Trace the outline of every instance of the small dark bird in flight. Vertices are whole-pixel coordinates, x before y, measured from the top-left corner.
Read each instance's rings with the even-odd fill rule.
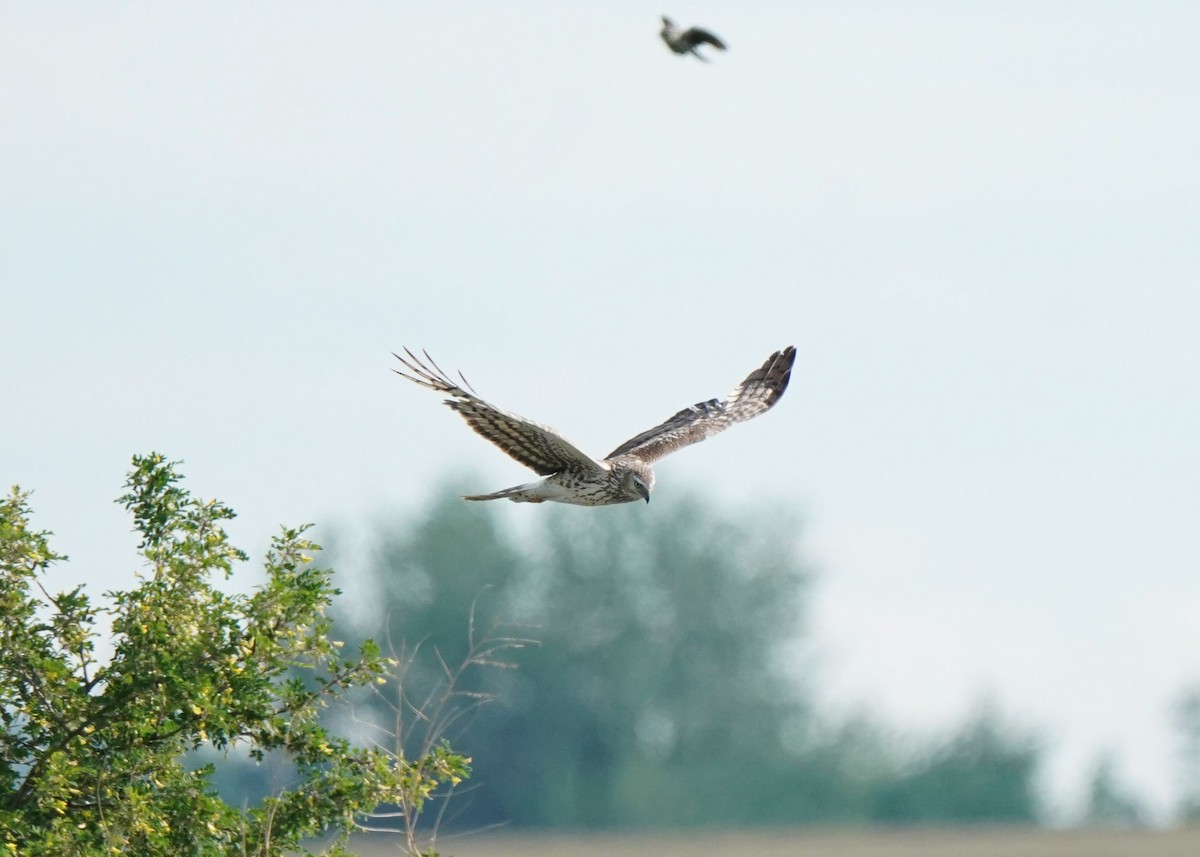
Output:
[[[663,24],[660,34],[667,46],[674,52],[678,54],[691,54],[705,62],[710,61],[697,50],[699,45],[708,44],[719,50],[726,50],[727,46],[717,37],[707,30],[697,27],[691,27],[683,31],[674,25],[671,19],[665,16],[660,16]]]
[[[587,506],[599,506],[642,500],[649,502],[655,479],[651,464],[665,455],[724,431],[734,424],[755,418],[773,407],[787,388],[796,350],[790,346],[770,355],[761,366],[752,372],[723,400],[711,399],[685,408],[660,424],[627,440],[601,460],[586,454],[553,429],[504,410],[478,397],[460,374],[461,384],[439,368],[426,352],[423,360],[405,348],[406,356],[395,355],[405,368],[396,372],[408,380],[446,396],[445,404],[460,414],[471,428],[518,462],[535,471],[542,479],[488,494],[466,496],[467,500],[507,499],[514,502],[540,503],[550,501]],[[656,368],[649,377],[659,386],[670,364]],[[613,410],[622,410],[620,401],[612,401]]]

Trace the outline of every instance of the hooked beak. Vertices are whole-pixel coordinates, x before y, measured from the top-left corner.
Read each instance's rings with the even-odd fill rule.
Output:
[[[650,493],[649,488],[638,483],[637,488],[638,492],[644,499],[647,504],[650,502]]]

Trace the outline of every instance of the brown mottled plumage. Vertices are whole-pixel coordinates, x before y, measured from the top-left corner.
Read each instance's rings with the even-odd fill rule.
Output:
[[[408,371],[394,370],[404,378],[448,396],[445,403],[464,418],[472,429],[522,464],[537,472],[543,479],[490,494],[466,496],[468,500],[510,499],[515,502],[553,501],[581,505],[605,505],[649,499],[655,480],[650,464],[669,453],[719,433],[735,423],[748,420],[772,408],[787,388],[796,350],[791,346],[773,354],[722,401],[711,399],[683,409],[659,425],[627,440],[601,461],[593,459],[550,428],[502,410],[478,397],[460,373],[461,385],[447,376],[425,351],[423,361],[406,348],[407,359],[395,354]]]

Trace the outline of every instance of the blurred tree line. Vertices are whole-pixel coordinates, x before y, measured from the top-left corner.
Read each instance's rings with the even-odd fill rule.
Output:
[[[453,486],[442,486],[419,520],[378,525],[365,563],[370,577],[350,587],[367,590],[370,610],[335,608],[335,628],[348,639],[388,640],[404,661],[405,694],[425,700],[452,667],[469,658],[467,624],[472,616],[476,636],[495,630],[541,641],[517,654],[514,670],[479,663],[456,678],[467,698],[495,698],[456,721],[448,735],[458,750],[473,759],[472,791],[456,797],[444,823],[470,829],[493,823],[551,827],[604,827],[833,823],[1033,822],[1040,812],[1034,786],[1041,750],[1030,736],[1009,729],[995,711],[984,709],[950,735],[923,743],[899,742],[883,725],[862,717],[829,724],[815,712],[813,691],[785,669],[803,636],[811,576],[798,554],[798,520],[773,506],[732,515],[690,498],[659,507],[592,510],[543,506],[528,540],[510,537],[492,506],[462,502]],[[357,704],[357,723],[389,723],[396,714],[380,696]],[[335,532],[324,539],[334,567],[349,569],[349,539]]]
[[[1189,824],[1200,824],[1200,681],[1181,694],[1174,707],[1174,724],[1178,735],[1182,793],[1179,810],[1180,817]]]

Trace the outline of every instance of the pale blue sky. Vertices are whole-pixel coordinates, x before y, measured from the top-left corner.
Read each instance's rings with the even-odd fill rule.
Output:
[[[113,503],[131,454],[155,449],[186,460],[191,486],[240,510],[234,532],[256,553],[278,522],[354,520],[418,503],[449,468],[477,470],[482,491],[516,483],[526,473],[465,430],[432,396],[391,376],[390,349],[423,346],[495,402],[554,426],[597,455],[688,403],[723,393],[774,349],[793,343],[799,354],[789,395],[765,418],[663,462],[651,513],[701,484],[726,504],[764,496],[801,508],[808,523],[805,545],[820,569],[813,638],[831,705],[867,704],[908,728],[953,724],[985,693],[1048,737],[1047,788],[1068,813],[1097,751],[1115,749],[1126,776],[1163,809],[1174,796],[1169,702],[1200,673],[1200,53],[1200,6],[1181,2],[844,3],[380,3],[1,4],[0,11],[0,359],[6,406],[0,425],[0,480],[33,488],[39,517],[97,591],[128,581],[127,519]],[[709,27],[731,45],[709,65],[670,54],[656,37],[659,13]]]

